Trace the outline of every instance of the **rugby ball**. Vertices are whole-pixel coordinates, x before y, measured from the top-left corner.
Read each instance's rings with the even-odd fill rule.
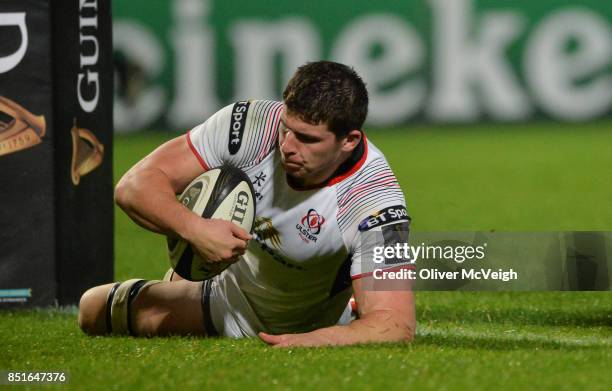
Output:
[[[241,170],[228,164],[208,171],[199,176],[189,184],[178,198],[179,202],[195,213],[204,218],[211,219],[221,219],[233,222],[251,234],[254,223],[256,209],[254,189],[249,177]],[[175,272],[184,279],[195,281],[202,281],[219,274],[228,267],[230,263],[211,262],[193,250],[191,245],[185,240],[168,238],[167,244],[170,262]]]

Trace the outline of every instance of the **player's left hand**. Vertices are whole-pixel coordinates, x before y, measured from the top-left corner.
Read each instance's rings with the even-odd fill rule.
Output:
[[[291,334],[271,335],[263,332],[259,332],[258,335],[260,339],[269,345],[275,348],[281,348],[302,346],[303,347],[325,346],[334,345],[335,343],[319,335],[312,333]]]

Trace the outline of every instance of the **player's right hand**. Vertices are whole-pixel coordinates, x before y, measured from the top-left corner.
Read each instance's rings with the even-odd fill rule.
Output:
[[[225,220],[196,218],[193,222],[190,236],[185,238],[203,257],[211,262],[227,262],[232,263],[236,261],[239,256],[244,254],[248,245],[248,241],[252,238],[250,234],[240,227],[235,224]]]

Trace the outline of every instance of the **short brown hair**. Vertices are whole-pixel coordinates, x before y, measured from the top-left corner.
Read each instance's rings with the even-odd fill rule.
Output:
[[[290,114],[295,115],[301,120],[314,125],[326,124],[338,139],[355,129],[360,130],[366,118],[368,109],[368,94],[365,84],[359,75],[350,67],[339,63],[327,61],[308,62],[299,68],[288,83],[283,94],[284,102]]]

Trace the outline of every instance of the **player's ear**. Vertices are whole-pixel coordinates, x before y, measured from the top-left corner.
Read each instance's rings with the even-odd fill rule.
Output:
[[[362,132],[359,130],[354,129],[356,130],[352,130],[344,137],[342,145],[342,150],[348,152],[349,152],[356,148],[359,144],[363,136]]]

